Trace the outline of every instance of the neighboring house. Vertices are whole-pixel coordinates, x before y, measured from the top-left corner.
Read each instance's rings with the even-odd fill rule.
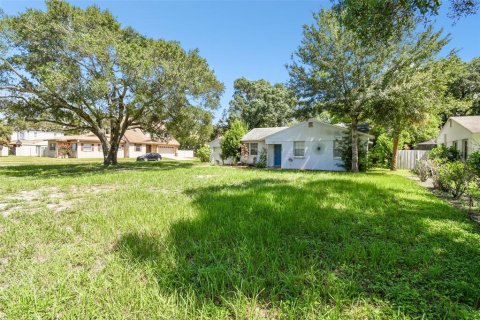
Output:
[[[163,156],[172,157],[176,155],[179,145],[179,143],[173,138],[166,140],[162,140],[152,139],[150,135],[145,133],[139,129],[128,129],[122,140],[117,154],[118,158],[134,158],[146,153],[159,153]],[[73,158],[103,158],[103,149],[99,139],[92,133],[87,134],[67,136],[60,137],[48,140],[48,147],[47,156],[52,157],[62,157],[66,155]]]
[[[437,146],[435,139],[431,139],[417,144],[416,143],[415,150],[431,150]]]
[[[222,155],[221,157],[222,152],[221,145],[221,141],[222,137],[220,137],[213,140],[209,143],[209,145],[211,152],[210,161],[211,163],[216,165],[227,164],[231,164],[231,159],[226,159],[222,160]]]
[[[47,148],[47,139],[55,137],[59,137],[65,134],[61,132],[52,131],[34,130],[24,130],[22,131],[17,131],[13,132],[10,138],[10,145],[12,149],[12,154],[19,156],[46,156]]]
[[[4,157],[9,155],[9,146],[7,145],[0,144],[0,157]]]
[[[466,159],[473,151],[480,151],[480,116],[462,116],[458,117],[450,117],[440,132],[436,140],[436,144],[442,144],[448,147],[452,146],[459,150],[463,158]]]

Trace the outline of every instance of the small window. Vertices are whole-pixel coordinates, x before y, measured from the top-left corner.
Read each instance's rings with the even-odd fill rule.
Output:
[[[141,152],[141,145],[139,144],[135,144],[135,151],[137,152]]]
[[[313,122],[309,121],[311,122],[308,122],[308,127],[313,127]]]
[[[463,140],[462,143],[462,156],[465,161],[468,157],[468,140]]]
[[[305,153],[305,142],[303,141],[295,141],[294,144],[294,156],[297,157],[304,157]]]
[[[250,146],[250,155],[254,155],[254,156],[258,155],[258,143],[251,143]]]
[[[453,141],[452,145],[456,151],[457,149],[458,151],[458,142],[457,141]]]
[[[49,150],[51,151],[55,151],[56,149],[56,144],[54,143],[50,143],[49,146]]]
[[[71,145],[71,150],[74,152],[78,151],[77,150],[77,144],[75,143]]]
[[[98,144],[97,148],[98,146],[98,151],[101,152],[103,151],[103,149],[101,145],[102,144]]]
[[[341,159],[342,155],[342,153],[340,147],[340,142],[336,140],[333,143],[333,158],[336,159]]]

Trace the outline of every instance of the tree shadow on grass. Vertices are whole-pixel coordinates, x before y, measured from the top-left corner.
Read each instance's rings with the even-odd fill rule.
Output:
[[[22,165],[0,166],[0,176],[15,177],[22,177],[38,179],[63,178],[69,176],[77,176],[86,174],[90,175],[115,173],[123,171],[141,171],[164,170],[172,170],[191,167],[195,164],[193,162],[179,161],[167,161],[163,160],[159,162],[122,162],[115,166],[105,166],[100,163],[76,163],[54,164],[36,164]]]
[[[479,314],[480,300],[480,242],[478,231],[461,213],[427,195],[420,200],[398,195],[395,188],[385,189],[369,183],[332,178],[324,181],[289,182],[280,180],[262,179],[236,184],[197,188],[187,192],[200,213],[193,220],[182,220],[172,225],[166,238],[152,234],[132,233],[122,236],[117,247],[122,257],[134,263],[154,270],[160,289],[168,293],[194,293],[199,303],[211,302],[222,306],[236,299],[238,293],[268,305],[286,301],[300,316],[300,311],[315,308],[315,302],[347,310],[354,307],[355,301],[363,300],[381,310],[385,316],[403,315],[408,317],[449,318],[468,318]]]

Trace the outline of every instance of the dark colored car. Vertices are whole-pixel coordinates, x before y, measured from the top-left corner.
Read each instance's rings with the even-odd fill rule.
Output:
[[[148,153],[137,157],[136,161],[160,161],[162,158],[160,154],[156,153]]]

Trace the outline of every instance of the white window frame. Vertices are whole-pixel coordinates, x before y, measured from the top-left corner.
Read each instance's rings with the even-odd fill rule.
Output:
[[[85,152],[93,152],[94,150],[94,144],[90,143],[83,143],[82,147],[82,151]],[[88,145],[89,147],[86,146]]]
[[[258,154],[258,143],[250,143],[249,146],[250,147],[249,154],[253,156],[257,156]],[[255,152],[256,153],[253,153],[252,148],[253,145],[256,145]]]
[[[293,145],[293,149],[294,157],[297,158],[301,158],[305,157],[305,141],[294,141]],[[297,144],[302,144],[302,148],[298,147],[297,148]],[[299,153],[297,153],[297,151],[302,151]]]
[[[142,145],[140,144],[135,144],[135,152],[141,152],[142,150]]]
[[[458,141],[456,140],[452,142],[452,146],[454,146],[455,150],[458,150]]]

